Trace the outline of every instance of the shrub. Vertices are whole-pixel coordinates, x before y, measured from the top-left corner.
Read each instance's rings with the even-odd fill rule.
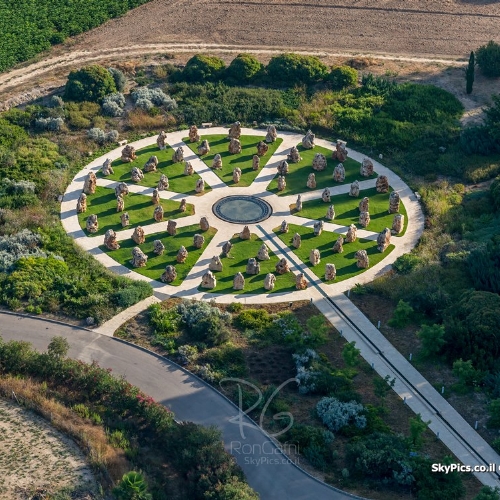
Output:
[[[147,87],[141,87],[134,89],[131,95],[133,101],[138,108],[144,111],[150,111],[156,106],[162,106],[165,110],[170,111],[177,108],[177,104],[176,101],[164,93],[161,89],[157,88],[151,89]]]
[[[41,236],[26,229],[21,230],[23,231],[10,236],[0,236],[0,271],[5,272],[10,271],[18,260],[29,256],[32,257],[46,257],[46,253],[40,249],[41,241]]]
[[[226,71],[226,75],[235,82],[239,84],[246,84],[254,80],[257,76],[261,74],[264,66],[253,55],[243,53],[238,55],[235,59],[234,58]]]
[[[70,102],[65,104],[64,108],[68,124],[73,127],[78,129],[85,128],[89,128],[92,124],[92,120],[100,113],[100,107],[97,103],[89,102],[76,103]]]
[[[358,81],[358,74],[357,70],[348,66],[336,66],[338,67],[333,67],[328,76],[328,80],[331,86],[335,90],[339,90],[356,86]]]
[[[97,144],[102,145],[107,142],[115,142],[118,140],[119,134],[117,130],[112,130],[106,133],[100,128],[95,127],[87,131],[87,137],[92,140],[96,142]]]
[[[107,69],[111,75],[112,76],[115,83],[116,88],[120,93],[124,90],[126,83],[126,78],[124,73],[120,70],[116,68],[111,67]]]
[[[497,177],[493,182],[490,187],[490,194],[496,211],[500,211],[500,177]]]
[[[395,309],[392,318],[387,322],[391,326],[400,328],[406,326],[410,321],[414,311],[412,307],[408,303],[401,299]]]
[[[363,405],[354,401],[344,403],[333,397],[324,397],[316,404],[316,411],[319,417],[329,430],[335,432],[348,425],[353,424],[360,429],[364,429],[367,423],[366,416],[362,414],[365,410]]]
[[[497,487],[493,488],[488,486],[483,486],[480,491],[480,493],[476,496],[475,496],[473,500],[500,500],[500,489]]]
[[[482,246],[470,252],[467,258],[468,270],[475,288],[479,290],[496,293],[500,293],[500,239],[498,236],[489,241],[486,246]]]
[[[123,476],[118,485],[113,489],[113,495],[119,500],[152,500],[152,495],[147,490],[147,485],[143,475],[139,472],[131,471],[123,475]]]
[[[62,98],[61,97],[57,95],[53,95],[49,100],[48,105],[48,107],[53,108],[61,108],[64,106],[64,102]]]
[[[220,80],[222,78],[225,67],[225,63],[218,57],[199,54],[189,59],[182,73],[183,79],[189,82],[207,82]]]
[[[272,318],[269,314],[265,309],[247,309],[239,313],[236,319],[236,322],[238,326],[244,329],[249,329],[259,331],[263,330],[270,326],[272,322]]]
[[[153,291],[151,287],[148,283],[141,281],[134,281],[129,287],[118,290],[110,295],[111,302],[120,308],[125,309],[142,300],[152,295]]]
[[[288,87],[301,84],[310,85],[318,82],[324,79],[328,74],[328,67],[315,56],[308,56],[286,53],[281,55],[273,57],[270,61],[266,69],[268,75],[271,81]]]
[[[123,115],[123,109],[125,105],[125,96],[121,93],[116,93],[108,95],[104,99],[102,105],[102,110],[105,115],[115,117]]]
[[[149,319],[149,323],[154,329],[155,335],[164,335],[175,332],[177,331],[181,320],[181,317],[175,308],[173,308],[166,310],[161,307],[161,304],[152,304],[148,307]]]
[[[110,72],[103,67],[96,65],[92,65],[76,70],[70,72],[66,85],[64,95],[65,99],[80,102],[84,101],[97,102],[101,102],[105,96],[117,91],[114,79]]]
[[[438,355],[445,344],[445,331],[444,326],[435,324],[432,325],[422,325],[417,334],[421,342],[421,354],[425,357],[432,357]]]
[[[64,337],[60,336],[57,336],[52,338],[48,346],[47,351],[49,356],[57,358],[65,358],[68,352],[69,348],[69,344],[68,340]]]
[[[476,51],[477,63],[484,75],[490,77],[496,77],[500,76],[500,45],[493,41],[489,41],[487,45],[483,45]]]
[[[182,363],[186,364],[195,361],[198,355],[198,350],[196,346],[186,345],[181,345],[178,349],[178,354],[182,362]]]
[[[60,117],[51,117],[47,118],[39,118],[35,120],[35,127],[40,130],[57,131],[61,131],[64,125],[64,120]]]

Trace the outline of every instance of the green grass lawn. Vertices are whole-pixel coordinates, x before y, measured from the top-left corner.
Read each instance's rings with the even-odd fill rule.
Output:
[[[286,177],[286,189],[278,193],[277,186],[277,176],[273,179],[266,189],[280,195],[291,195],[311,191],[306,185],[309,173],[315,173],[315,176],[317,185],[316,189],[323,189],[341,183],[336,183],[333,179],[333,173],[334,169],[340,162],[332,159],[332,151],[316,145],[313,149],[305,150],[300,143],[297,147],[303,160],[298,163],[289,163],[289,173]],[[360,175],[360,163],[348,157],[343,163],[345,170],[345,181],[341,184],[349,184],[356,180],[364,180],[368,179]],[[324,171],[318,172],[312,169],[313,160],[316,153],[321,153],[325,155],[327,159],[327,167]],[[377,174],[375,172],[371,178],[376,178]]]
[[[279,260],[270,250],[269,252],[270,260],[264,261],[260,261],[261,272],[257,275],[246,275],[246,266],[249,258],[256,257],[259,249],[264,242],[253,233],[250,240],[240,240],[238,233],[230,240],[233,245],[229,258],[225,257],[220,257],[223,265],[223,270],[219,272],[213,272],[217,280],[217,287],[211,290],[204,289],[200,287],[199,290],[208,292],[236,294],[251,293],[264,293],[283,292],[295,290],[295,278],[292,272],[283,275],[277,275],[275,271],[275,267]],[[233,281],[234,277],[239,271],[245,276],[245,289],[241,291],[233,290]],[[264,287],[264,280],[267,273],[273,273],[276,277],[275,288],[271,291],[267,291]]]
[[[202,135],[199,143],[189,143],[189,138],[182,139],[197,155],[197,148],[201,141],[208,140],[210,145],[210,153],[200,158],[211,168],[213,158],[217,154],[221,154],[223,166],[221,170],[214,170],[221,180],[230,186],[234,186],[243,187],[251,185],[260,170],[256,171],[252,170],[252,161],[253,157],[257,152],[256,146],[260,141],[265,139],[265,136],[241,136],[240,140],[242,148],[242,152],[237,155],[231,155],[228,151],[229,140],[227,139],[227,135]],[[269,148],[267,153],[260,158],[260,168],[263,168],[281,143],[283,139],[279,138],[274,143],[268,144]],[[237,167],[241,169],[242,174],[239,184],[234,184],[232,175],[233,170]]]
[[[129,213],[130,219],[130,224],[127,228],[122,228],[120,217],[122,212],[116,212],[116,199],[114,190],[107,188],[97,186],[95,194],[87,196],[87,211],[78,215],[79,222],[81,227],[88,236],[92,236],[103,235],[108,229],[112,229],[116,232],[126,229],[134,228],[139,225],[143,226],[151,224],[156,222],[153,216],[155,207],[152,202],[152,198],[148,196],[138,194],[130,193],[124,197],[125,207],[125,211]],[[174,219],[189,216],[194,214],[194,206],[187,203],[186,212],[179,212],[179,201],[165,200],[161,200],[161,204],[164,209],[164,220]],[[86,228],[86,220],[90,214],[96,214],[98,217],[99,229],[97,233],[87,233]]]
[[[332,248],[339,234],[324,231],[320,236],[315,237],[312,227],[297,226],[291,224],[289,227],[289,233],[280,233],[279,228],[273,230],[277,235],[316,275],[316,276],[324,281],[325,264],[330,263],[336,266],[337,274],[336,279],[328,283],[335,283],[345,280],[363,272],[365,270],[357,268],[357,262],[355,258],[356,251],[362,249],[366,250],[369,257],[370,268],[372,267],[383,259],[394,249],[394,245],[390,245],[384,253],[378,252],[376,241],[364,240],[357,239],[354,243],[344,243],[344,252],[340,254],[332,252]],[[319,264],[314,267],[310,264],[309,257],[311,249],[319,249],[321,256],[321,260]],[[299,249],[295,249],[292,244],[292,240],[293,236],[296,232],[300,234],[302,239],[302,244]]]
[[[160,178],[161,174],[165,174],[169,180],[169,191],[191,195],[196,195],[195,187],[196,181],[201,177],[195,173],[191,176],[184,175],[184,162],[174,164],[171,159],[174,150],[169,146],[164,150],[159,150],[156,144],[147,147],[136,151],[137,159],[131,163],[125,163],[118,159],[112,163],[114,174],[104,178],[119,181],[123,181],[129,184],[134,184],[131,179],[130,173],[133,167],[138,167],[142,170],[149,157],[153,155],[157,156],[159,162],[156,172],[145,173],[144,179],[138,184],[142,186],[151,187],[156,187]],[[102,174],[99,170],[97,176],[103,178]],[[211,188],[205,184],[205,190],[210,190]],[[184,151],[186,157],[190,151]]]
[[[374,232],[381,232],[385,227],[392,228],[393,219],[395,214],[388,214],[389,200],[389,193],[378,193],[375,188],[365,190],[361,190],[359,198],[354,198],[346,194],[338,195],[332,198],[331,202],[334,206],[335,212],[335,218],[332,222],[325,218],[326,213],[329,203],[325,203],[320,199],[304,202],[302,211],[298,212],[294,210],[295,205],[291,205],[291,213],[297,216],[317,220],[321,220],[347,226],[355,224],[358,229],[364,229],[359,223],[359,210],[358,206],[363,197],[368,197],[370,201],[369,206],[370,222],[366,230]],[[397,236],[402,236],[406,230],[407,224],[407,212],[401,201],[399,213],[405,216],[404,230]]]
[[[217,231],[215,228],[210,228],[208,231],[202,232],[198,224],[183,228],[180,228],[175,236],[170,236],[167,232],[160,233],[156,233],[146,236],[145,243],[139,246],[148,257],[147,266],[139,268],[134,268],[130,263],[132,256],[132,250],[137,244],[130,238],[119,242],[121,247],[117,250],[109,251],[103,244],[100,248],[118,262],[142,275],[146,276],[152,279],[159,281],[167,265],[174,265],[177,272],[177,278],[171,284],[178,287],[186,277],[203,252],[206,247]],[[163,255],[156,255],[153,251],[153,241],[160,238],[165,247],[165,251]],[[204,248],[198,249],[193,246],[193,236],[196,234],[202,234],[205,238]],[[180,246],[184,246],[188,252],[188,257],[184,263],[177,263],[176,258]]]

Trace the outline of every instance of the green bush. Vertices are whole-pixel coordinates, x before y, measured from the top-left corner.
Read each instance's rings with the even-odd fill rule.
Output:
[[[272,83],[288,87],[292,87],[296,85],[310,85],[316,83],[325,79],[328,74],[328,67],[315,56],[308,56],[286,53],[281,55],[273,57],[270,61],[266,69],[269,78]]]
[[[444,326],[435,324],[431,325],[422,325],[417,334],[421,342],[421,348],[420,353],[425,357],[431,358],[439,354],[445,343],[445,331]]]
[[[254,330],[258,331],[262,331],[270,326],[273,320],[273,319],[265,309],[247,309],[241,312],[240,312],[236,319],[236,323],[240,328]]]
[[[199,54],[189,59],[182,73],[183,79],[189,82],[198,82],[200,83],[216,81],[222,79],[225,68],[225,63],[218,57]]]
[[[247,369],[244,355],[242,350],[232,345],[225,345],[205,351],[202,356],[197,359],[203,363],[208,363],[212,369],[222,373],[227,377],[241,377],[247,375]]]
[[[480,493],[476,496],[475,496],[473,500],[500,500],[500,490],[498,487],[492,488],[488,486],[483,486],[481,489]]]
[[[500,293],[500,238],[498,235],[491,239],[486,245],[471,251],[467,259],[468,268],[467,268],[476,289],[496,293]]]
[[[333,67],[328,76],[328,80],[331,86],[335,90],[341,90],[345,88],[356,87],[358,80],[358,74],[357,70],[348,66],[336,66],[338,67]]]
[[[263,71],[263,66],[257,59],[257,58],[249,54],[243,53],[238,55],[235,59],[233,59],[226,71],[226,77],[238,84],[247,84],[255,80]]]
[[[484,45],[477,49],[476,53],[477,63],[484,75],[490,77],[496,77],[500,76],[500,45],[493,41],[489,41],[487,45]]]
[[[401,328],[405,326],[410,322],[414,312],[413,308],[406,302],[401,299],[398,303],[394,311],[392,318],[387,323],[392,327]]]
[[[117,500],[152,500],[152,495],[147,490],[147,485],[144,477],[140,472],[131,471],[123,475],[122,479],[114,489],[113,494]]]
[[[106,95],[117,92],[116,84],[112,75],[106,68],[98,65],[84,67],[79,70],[74,70],[70,72],[65,88],[64,99],[79,102],[87,101],[100,103]]]
[[[152,295],[153,291],[151,287],[148,283],[141,281],[135,281],[127,288],[118,290],[110,296],[111,300],[118,308],[125,309],[142,300]]]

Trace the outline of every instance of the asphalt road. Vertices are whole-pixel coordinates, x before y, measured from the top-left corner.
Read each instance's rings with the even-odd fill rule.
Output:
[[[242,419],[246,425],[241,428],[238,422],[231,422],[238,414],[238,410],[215,390],[170,362],[153,354],[106,336],[68,325],[53,323],[45,320],[0,313],[0,336],[5,340],[22,340],[30,342],[38,350],[45,350],[51,338],[57,335],[68,338],[70,345],[69,356],[88,362],[96,361],[102,368],[111,368],[115,374],[124,376],[131,383],[173,411],[177,420],[184,420],[207,426],[215,425],[222,431],[225,448],[236,457],[246,476],[249,483],[260,495],[262,500],[285,500],[327,499],[340,500],[358,498],[329,487],[313,478],[287,460],[259,427],[250,426],[250,420]]]

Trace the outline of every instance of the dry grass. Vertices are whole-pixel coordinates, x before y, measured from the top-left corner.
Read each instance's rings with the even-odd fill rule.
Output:
[[[142,110],[135,110],[128,113],[128,127],[133,130],[145,130],[149,131],[154,130],[163,129],[167,127],[175,125],[175,119],[169,115],[160,114],[153,116]]]

